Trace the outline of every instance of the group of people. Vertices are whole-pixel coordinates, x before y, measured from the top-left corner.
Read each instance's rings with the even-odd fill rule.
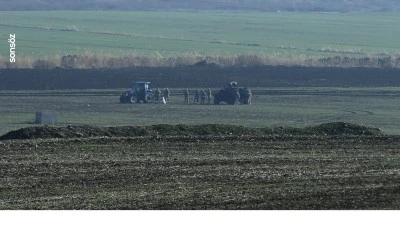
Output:
[[[161,90],[158,87],[154,93],[154,100],[158,102],[160,102],[164,99],[166,102],[170,101],[170,92],[168,88],[166,88],[162,94]]]
[[[193,103],[194,104],[211,104],[212,92],[210,88],[209,87],[206,91],[204,90],[197,89],[194,94]],[[244,96],[240,96],[240,92],[236,89],[235,94],[235,104],[246,104],[251,105],[251,101],[252,95],[251,90],[246,88],[244,93],[241,93],[245,95]],[[154,100],[158,102],[165,101],[165,103],[169,101],[170,101],[170,91],[167,87],[163,92],[158,88],[157,88],[154,93]],[[190,103],[190,92],[187,88],[183,93],[184,97],[184,101],[186,105]]]
[[[240,104],[238,103],[251,105],[252,94],[251,90],[246,88],[244,91],[244,95],[241,99],[241,97],[238,91],[236,91],[236,103],[234,104]]]
[[[211,100],[212,92],[210,88],[209,89],[208,87],[207,92],[203,90],[197,89],[194,95],[193,102],[195,104],[206,104],[206,98],[209,105],[210,103],[211,105]],[[187,88],[184,92],[184,97],[186,105],[187,104],[189,104],[189,99],[190,93],[188,89]]]

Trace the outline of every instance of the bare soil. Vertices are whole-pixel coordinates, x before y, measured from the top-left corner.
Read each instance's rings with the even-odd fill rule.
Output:
[[[0,140],[0,209],[400,209],[400,137],[381,135],[299,135],[282,134],[278,135],[203,135],[114,137],[69,138],[14,140]]]
[[[228,135],[248,135],[256,135],[260,136],[265,135],[375,135],[375,136],[384,134],[377,128],[368,127],[344,122],[336,122],[301,128],[286,127],[264,128],[249,128],[241,126],[231,125],[205,124],[207,125],[172,125],[164,124],[148,126],[131,126],[109,127],[103,127],[84,125],[78,125],[62,127],[44,126],[22,128],[8,133],[0,137],[0,140],[19,139],[73,138],[106,137],[126,137],[149,136],[201,136],[205,135],[209,136]]]
[[[169,87],[173,88],[180,87],[188,88],[199,87],[206,87],[215,88],[224,87],[229,81],[236,80],[241,86],[258,87],[317,87],[315,86],[328,87],[332,86],[341,87],[366,87],[400,86],[400,82],[399,69],[389,68],[338,68],[334,67],[328,68],[296,67],[274,66],[250,67],[231,67],[203,66],[193,66],[169,68],[153,68],[145,67],[114,69],[63,69],[59,68],[53,69],[6,69],[0,70],[0,90],[43,90],[66,89],[93,89],[126,88],[130,86],[131,82],[141,80],[151,81],[153,87]]]

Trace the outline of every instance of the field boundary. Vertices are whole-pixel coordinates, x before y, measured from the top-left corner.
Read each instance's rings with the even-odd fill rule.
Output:
[[[382,54],[384,55],[371,56],[356,49],[341,50],[328,48],[318,49],[301,49],[303,50],[339,54],[328,57],[316,56],[281,56],[273,54],[236,54],[229,56],[204,56],[196,54],[186,54],[179,56],[174,56],[164,57],[159,54],[154,55],[156,56],[131,54],[123,56],[101,55],[88,52],[81,55],[65,55],[60,57],[56,56],[43,59],[34,59],[30,57],[19,57],[15,62],[11,63],[5,58],[0,57],[0,69],[53,69],[57,68],[68,69],[111,69],[141,67],[153,67],[157,68],[170,67],[197,66],[230,67],[253,67],[272,66],[303,67],[310,67],[327,68],[331,67],[344,68],[395,68],[400,69],[400,57],[396,55]],[[233,45],[242,45],[258,47],[263,45],[252,43],[216,41],[212,41],[209,43],[215,43]],[[124,34],[90,31],[83,31],[88,33],[110,35],[137,36],[132,34]],[[66,32],[84,32],[65,29],[50,29]],[[300,49],[295,47],[280,46],[279,48]],[[119,48],[119,46],[113,45],[100,45],[115,48]],[[162,37],[145,37],[147,38],[174,39]],[[182,41],[194,41],[189,39],[179,39]],[[340,55],[342,54],[349,54],[354,56]],[[126,49],[132,48],[130,47],[123,47]],[[34,28],[37,29],[46,29],[44,28]],[[78,45],[75,43],[65,43],[72,44]]]

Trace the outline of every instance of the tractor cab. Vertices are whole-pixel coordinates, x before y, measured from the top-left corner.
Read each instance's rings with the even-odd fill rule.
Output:
[[[150,90],[151,92],[151,89],[149,87],[150,82],[133,82],[132,85],[132,93],[137,92],[141,93],[142,92],[146,92]]]
[[[141,102],[148,103],[153,101],[153,96],[152,91],[149,86],[150,82],[133,82],[132,85],[132,89],[126,92],[120,96],[120,102],[123,103],[139,103]]]

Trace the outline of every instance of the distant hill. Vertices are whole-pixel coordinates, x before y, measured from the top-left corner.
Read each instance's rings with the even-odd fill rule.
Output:
[[[20,1],[0,0],[0,10],[190,10],[229,11],[301,11],[324,12],[342,12],[365,11],[400,11],[400,1],[398,0],[305,0],[78,0],[26,0]]]

